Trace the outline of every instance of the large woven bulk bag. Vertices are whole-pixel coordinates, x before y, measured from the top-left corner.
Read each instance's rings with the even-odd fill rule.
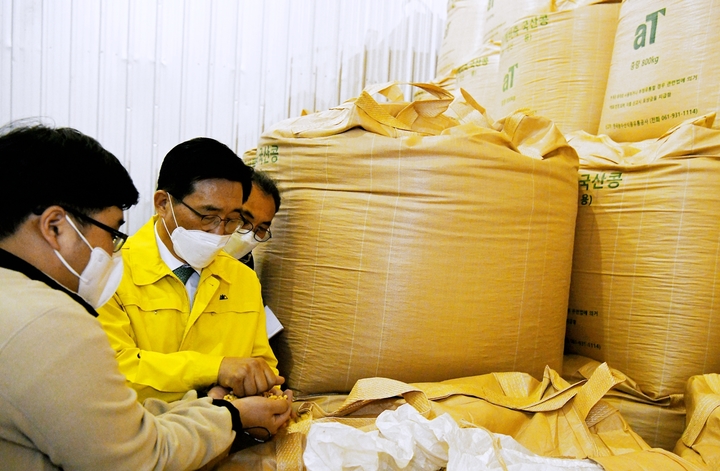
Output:
[[[447,14],[443,39],[439,51],[436,72],[436,76],[445,77],[460,65],[464,64],[476,56],[482,48],[483,42],[483,31],[485,23],[485,17],[486,5],[484,0],[449,0],[447,6]]]
[[[496,118],[501,117],[499,106],[499,89],[500,79],[499,72],[500,42],[490,42],[485,45],[480,53],[470,61],[457,68],[456,79],[457,90],[464,89],[481,105],[485,108],[489,115]]]
[[[532,15],[549,13],[555,10],[555,4],[554,0],[487,0],[483,38],[483,42],[487,42],[493,40],[502,40],[504,29],[522,17]]]
[[[565,134],[579,129],[595,135],[598,129],[612,54],[612,47],[620,4],[598,4],[560,12],[526,17],[512,24],[505,30],[499,67],[502,78],[497,92],[500,98],[500,117],[520,108],[527,108],[554,121]]]
[[[496,371],[521,371],[540,377],[546,365],[561,366],[577,194],[577,156],[551,121],[518,113],[496,123],[497,130],[482,124],[485,118],[468,103],[455,102],[449,111],[447,99],[378,103],[367,92],[334,109],[279,123],[259,138],[257,167],[270,173],[283,189],[283,205],[273,224],[273,241],[256,255],[265,300],[285,326],[276,352],[289,386],[305,393],[348,391],[359,378],[381,376],[406,381],[432,381]]]
[[[720,74],[720,3],[710,0],[673,0],[662,2],[651,0],[625,0],[622,4],[600,124],[599,132],[608,135],[615,141],[638,141],[656,137],[685,120],[718,110],[720,103],[720,90],[717,79]]]
[[[720,175],[720,131],[710,128],[714,114],[678,126],[660,139],[636,143],[617,144],[607,137],[577,133],[567,138],[579,153],[581,163],[579,175],[580,193],[567,328],[567,350],[608,364],[633,378],[650,398],[683,393],[687,379],[691,376],[720,370],[720,215],[718,179]]]

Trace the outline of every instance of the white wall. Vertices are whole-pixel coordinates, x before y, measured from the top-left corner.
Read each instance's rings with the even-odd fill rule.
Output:
[[[226,143],[240,155],[255,146],[258,137],[268,125],[303,112],[327,109],[359,94],[366,85],[388,81],[429,81],[434,78],[438,48],[442,40],[447,0],[0,0],[0,125],[17,119],[40,117],[57,126],[71,126],[96,138],[122,161],[129,170],[141,194],[141,202],[126,215],[128,233],[136,230],[153,214],[151,197],[162,157],[178,142],[197,136],[209,136]]]

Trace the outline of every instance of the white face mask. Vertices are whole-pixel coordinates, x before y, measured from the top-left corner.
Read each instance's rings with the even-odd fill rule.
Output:
[[[250,230],[250,232],[243,234],[236,232],[232,234],[230,239],[224,249],[229,254],[234,258],[239,259],[243,257],[253,250],[259,243],[254,236],[254,232]]]
[[[230,238],[230,235],[221,235],[210,233],[200,230],[188,230],[178,225],[174,212],[172,202],[169,198],[172,214],[177,228],[170,234],[164,220],[162,220],[166,230],[170,235],[174,250],[179,257],[197,271],[200,271],[211,263],[219,252],[224,248]]]
[[[77,273],[56,249],[55,253],[68,270],[80,279],[77,293],[94,308],[100,307],[110,300],[121,282],[123,274],[123,261],[121,255],[117,253],[111,256],[100,247],[92,247],[87,240],[76,227],[72,220],[65,216],[67,220],[91,250],[91,255],[88,263],[81,274]]]

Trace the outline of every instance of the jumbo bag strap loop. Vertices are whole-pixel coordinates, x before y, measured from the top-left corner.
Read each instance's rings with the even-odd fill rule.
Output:
[[[519,110],[501,119],[497,122],[502,128],[504,133],[508,135],[513,146],[522,154],[538,160],[542,160],[554,156],[559,148],[567,143],[561,131],[553,122],[542,117],[528,114],[528,110]]]
[[[603,397],[609,390],[626,379],[624,375],[612,371],[606,363],[602,363],[595,371],[578,393],[574,402],[579,414],[584,419],[586,420],[591,410]]]
[[[363,90],[360,95],[354,102],[356,106],[367,114],[371,118],[381,124],[403,130],[411,131],[411,123],[404,122],[394,116],[381,104],[376,101],[367,91]]]
[[[398,83],[388,84],[366,88],[354,101],[356,107],[378,123],[396,129],[434,135],[438,134],[448,127],[458,124],[455,120],[443,115],[454,99],[453,95],[441,88],[431,84],[411,82],[409,84],[423,89],[438,98],[434,100],[422,100],[410,102],[395,114],[391,112],[396,107],[379,103],[370,95],[376,92],[387,97],[396,104],[400,95],[396,92],[389,92],[399,85]]]
[[[690,418],[681,439],[687,446],[691,447],[695,442],[702,431],[708,419],[719,406],[720,408],[720,395],[706,395],[697,402],[694,412]]]
[[[370,95],[379,94],[385,96],[390,102],[399,102],[404,101],[404,95],[402,90],[399,85],[399,83],[395,81],[380,83],[367,86],[363,89]]]
[[[516,372],[502,373],[493,373],[492,376],[501,389],[500,391],[480,386],[479,381],[482,377],[471,378],[437,383],[415,384],[427,394],[429,400],[439,400],[455,395],[464,395],[476,397],[498,406],[525,412],[547,412],[562,409],[571,399],[575,398],[574,405],[580,418],[586,419],[590,411],[611,388],[625,380],[624,376],[611,370],[604,362],[595,371],[587,381],[581,381],[571,385],[552,369],[547,366],[541,383],[531,389],[528,385],[528,375]]]
[[[384,96],[393,102],[399,102],[404,101],[404,95],[400,86],[405,84],[421,88],[440,100],[453,100],[454,95],[441,87],[432,83],[418,82],[403,82],[391,81],[367,86],[363,89],[371,95],[379,94]]]
[[[435,383],[419,383],[414,385],[423,390],[429,399],[433,401],[439,401],[457,395],[470,396],[500,407],[525,412],[548,412],[560,409],[576,396],[585,383],[585,380],[571,385],[563,380],[553,370],[546,368],[543,381],[539,383],[526,373],[512,372],[498,373]]]
[[[695,443],[710,417],[720,406],[720,376],[712,374],[706,374],[693,377],[688,381],[688,386],[686,395],[687,415],[687,426],[680,440],[688,447],[692,447]]]

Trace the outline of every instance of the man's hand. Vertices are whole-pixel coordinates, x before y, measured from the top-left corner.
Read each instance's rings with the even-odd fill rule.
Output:
[[[251,396],[265,392],[284,383],[284,378],[275,374],[264,359],[260,358],[251,358],[225,357],[221,363],[218,374],[218,384],[231,390],[237,397]]]
[[[274,387],[269,391],[263,394],[264,396],[274,400],[283,399],[287,400],[291,405],[294,399],[292,390],[288,389],[284,391],[279,387]],[[291,412],[291,419],[295,419],[297,416],[296,412],[293,409]]]
[[[231,402],[239,411],[241,420],[244,428],[252,435],[262,439],[267,438],[262,429],[254,429],[251,427],[261,427],[266,429],[273,435],[289,420],[292,414],[292,391],[286,391],[287,399],[274,399],[269,397],[257,396],[244,397]]]
[[[231,394],[231,391],[221,386],[216,385],[207,391],[207,396],[213,399],[224,399],[226,395]]]

